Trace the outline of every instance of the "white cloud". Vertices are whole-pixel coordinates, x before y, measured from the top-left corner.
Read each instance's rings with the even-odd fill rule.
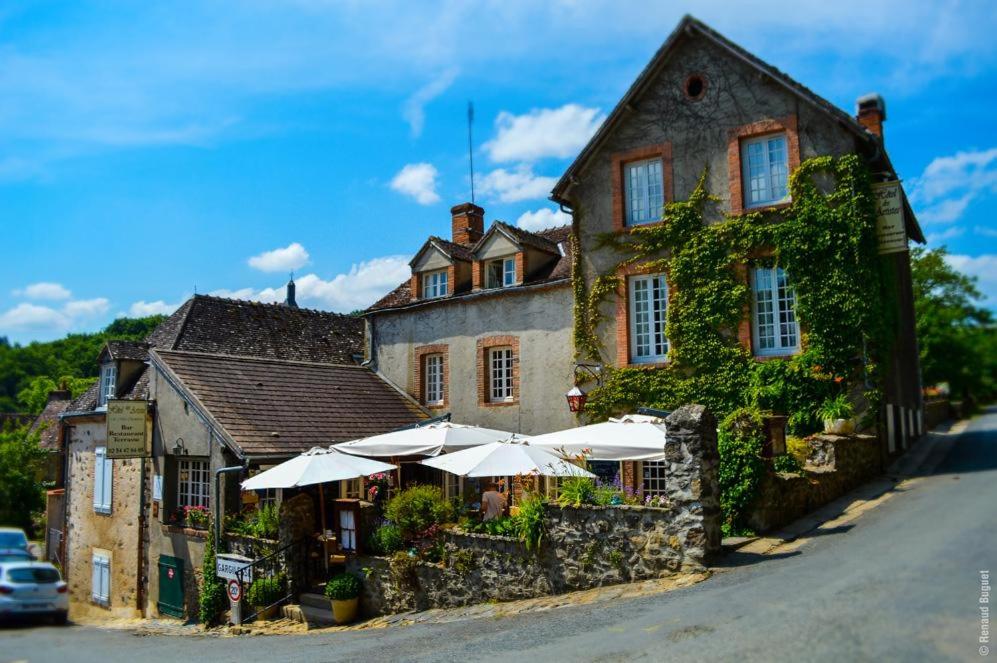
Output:
[[[522,214],[517,220],[516,225],[520,228],[530,231],[536,231],[566,225],[571,223],[571,216],[557,209],[546,208],[542,208],[535,211],[528,211]]]
[[[438,202],[441,198],[436,191],[438,171],[432,164],[423,162],[405,165],[395,176],[389,185],[393,190],[413,198],[420,204],[427,205]]]
[[[984,150],[959,152],[954,155],[935,158],[915,181],[910,200],[918,208],[918,218],[926,224],[939,223],[951,223],[960,219],[970,204],[979,197],[997,192],[997,147]]]
[[[521,164],[513,171],[499,168],[477,178],[477,185],[482,194],[497,199],[502,202],[515,202],[527,200],[546,198],[556,182],[556,178],[535,175],[530,166]]]
[[[962,236],[965,232],[965,229],[961,227],[955,226],[954,227],[950,227],[943,231],[935,233],[929,233],[926,237],[926,241],[928,245],[937,245],[942,243],[947,240]]]
[[[296,279],[296,301],[302,306],[344,312],[367,307],[411,276],[408,257],[395,255],[376,258],[352,265],[350,272],[338,274],[327,281],[313,272]],[[211,295],[272,303],[284,301],[286,295],[285,284],[275,287],[258,290],[250,288],[215,290]]]
[[[13,291],[14,296],[21,296],[32,299],[57,300],[67,299],[71,297],[71,292],[61,284],[52,282],[41,282],[29,285],[24,288]]]
[[[181,305],[168,303],[163,300],[159,300],[148,302],[141,300],[132,304],[127,312],[127,316],[132,318],[145,317],[155,315],[170,315]]]
[[[296,270],[308,263],[310,255],[300,243],[294,242],[286,247],[270,250],[249,258],[248,263],[250,267],[265,272],[286,272]]]
[[[9,331],[23,331],[46,332],[52,334],[60,334],[74,329],[80,323],[106,314],[109,308],[109,302],[105,297],[86,300],[76,300],[65,303],[60,309],[24,302],[0,314],[0,336]]]
[[[974,233],[980,235],[988,237],[997,237],[997,228],[992,228],[984,226],[978,225],[974,227]]]
[[[417,91],[407,99],[403,107],[403,117],[409,124],[413,138],[421,135],[425,120],[425,106],[448,89],[457,77],[458,71],[457,67],[450,67]]]
[[[557,109],[535,109],[526,114],[517,116],[505,111],[501,112],[496,119],[497,136],[483,146],[493,162],[532,161],[548,157],[565,158],[574,156],[588,141],[605,119],[605,115],[597,108],[588,108],[575,104],[567,104]]]
[[[946,256],[946,262],[955,269],[966,274],[977,277],[978,281],[977,285],[984,298],[983,304],[992,309],[997,309],[997,254],[987,254],[976,256],[955,254]]]
[[[93,317],[104,315],[108,312],[110,303],[108,299],[102,297],[85,300],[76,300],[68,302],[63,306],[63,313],[73,319]]]

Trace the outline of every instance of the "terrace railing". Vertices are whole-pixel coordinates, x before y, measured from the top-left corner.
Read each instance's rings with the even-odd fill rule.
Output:
[[[273,608],[290,603],[297,595],[306,590],[322,578],[323,568],[320,544],[309,537],[286,545],[258,559],[236,571],[236,579],[245,588],[250,588],[255,581],[276,578],[278,587],[277,598],[267,605],[249,606],[250,612],[242,618],[241,622],[248,622],[257,618],[261,612],[268,612]]]

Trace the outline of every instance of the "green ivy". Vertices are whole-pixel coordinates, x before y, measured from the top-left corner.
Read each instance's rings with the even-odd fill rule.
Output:
[[[613,247],[623,256],[617,268],[637,264],[668,273],[670,295],[666,329],[670,345],[668,366],[606,368],[602,386],[591,391],[585,410],[596,421],[643,406],[668,409],[692,402],[706,405],[723,421],[720,433],[722,504],[727,532],[743,531],[745,514],[756,494],[761,468],[759,432],[750,426],[735,435],[730,426],[766,411],[787,415],[789,432],[802,436],[818,430],[821,424],[815,410],[824,402],[841,394],[861,394],[866,404],[866,421],[875,418],[882,392],[881,365],[889,350],[896,325],[895,284],[888,262],[877,254],[875,212],[868,171],[858,156],[848,155],[839,158],[819,157],[804,162],[790,177],[791,204],[782,208],[721,217],[717,223],[706,222],[706,212],[720,201],[707,192],[705,171],[688,200],[665,204],[661,224],[637,227],[627,234],[607,233],[599,238],[600,245]],[[750,308],[750,292],[744,266],[760,263],[784,268],[793,278],[803,351],[793,356],[756,361],[738,340],[738,328]],[[574,252],[576,354],[608,365],[598,341],[599,307],[618,285],[615,273],[595,276],[588,290],[577,245]]]
[[[741,408],[728,415],[721,423],[718,439],[718,448],[720,456],[718,479],[721,494],[722,528],[723,536],[734,536],[748,533],[747,517],[756,498],[765,469],[761,454],[765,438],[762,418],[758,412],[749,408]]]

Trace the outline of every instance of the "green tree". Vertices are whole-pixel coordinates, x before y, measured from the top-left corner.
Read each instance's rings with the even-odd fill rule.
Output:
[[[47,376],[37,376],[30,379],[27,386],[18,393],[18,401],[26,408],[27,412],[35,414],[41,412],[47,401],[49,392],[59,389],[68,389],[71,393],[72,397],[75,398],[85,392],[94,382],[97,378],[87,377],[83,378],[70,376],[63,376],[57,381]]]
[[[45,508],[45,495],[42,480],[44,466],[49,454],[40,448],[38,434],[28,434],[28,426],[8,426],[0,430],[0,526],[10,526],[24,528],[31,537],[33,533],[32,516]]]
[[[947,253],[945,248],[930,250],[918,247],[912,250],[912,272],[917,331],[923,380],[927,386],[947,381],[954,396],[976,400],[992,398],[995,394],[997,365],[997,343],[991,313],[975,304],[983,298],[976,286],[976,279],[956,271],[945,260]]]

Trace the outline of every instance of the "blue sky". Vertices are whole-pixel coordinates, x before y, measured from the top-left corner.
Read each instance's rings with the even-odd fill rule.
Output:
[[[294,268],[302,305],[345,312],[366,305],[407,277],[407,260],[428,233],[449,233],[449,206],[468,199],[465,104],[474,99],[478,201],[488,216],[533,228],[560,221],[546,196],[552,184],[687,10],[848,111],[861,94],[878,90],[887,100],[886,142],[932,246],[947,244],[955,266],[979,276],[990,307],[997,310],[997,39],[997,13],[990,2],[848,1],[798,0],[787,13],[784,3],[738,2],[657,3],[608,1],[391,3],[308,0],[208,0],[201,2],[23,2],[0,5],[0,334],[20,343],[100,328],[118,315],[168,312],[195,291],[273,300]]]

